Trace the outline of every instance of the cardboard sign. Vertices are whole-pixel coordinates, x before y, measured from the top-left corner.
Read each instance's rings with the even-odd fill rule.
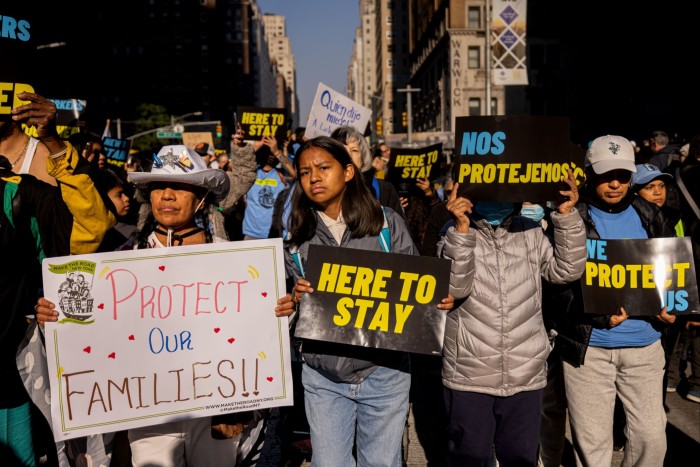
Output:
[[[194,150],[197,145],[202,142],[208,143],[210,147],[214,147],[214,143],[213,136],[211,132],[183,132],[182,135],[183,144],[188,147]]]
[[[335,91],[322,83],[319,83],[306,126],[305,135],[308,139],[321,135],[330,136],[335,128],[348,125],[353,127],[364,134],[371,116],[372,111],[349,98]]]
[[[657,315],[665,305],[669,314],[684,315],[700,313],[696,276],[693,259],[691,239],[688,237],[672,238],[609,240],[587,239],[587,266],[581,280],[585,313],[614,314],[623,306],[630,316],[649,315]]]
[[[238,106],[237,111],[239,123],[245,132],[245,139],[257,141],[262,140],[263,136],[271,136],[276,138],[279,145],[286,139],[287,127],[286,113],[285,109],[275,108],[266,108],[246,107]]]
[[[276,301],[285,291],[282,239],[218,243],[49,258],[43,261],[44,292],[59,313],[59,322],[46,324],[46,347],[50,375],[52,423],[56,441],[65,439],[217,414],[293,404],[288,319],[274,316]]]
[[[126,162],[132,140],[125,139],[121,139],[106,137],[103,140],[103,147],[106,157],[107,163],[116,167],[123,168]]]
[[[311,282],[314,292],[303,296],[295,333],[297,337],[376,348],[387,349],[441,356],[444,334],[446,312],[437,308],[442,299],[448,296],[451,264],[448,260],[438,258],[390,253],[371,252],[347,248],[310,245],[306,265],[306,278]]]
[[[459,183],[459,193],[476,201],[522,201],[541,202],[556,200],[560,197],[559,191],[570,189],[562,179],[566,177],[569,169],[573,170],[575,177],[580,180],[585,179],[583,151],[575,151],[569,139],[569,122],[567,118],[520,116],[489,116],[485,117],[456,117],[455,167],[453,174],[454,181]]]

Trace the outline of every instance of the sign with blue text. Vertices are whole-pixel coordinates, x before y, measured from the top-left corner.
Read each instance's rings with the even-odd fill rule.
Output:
[[[669,314],[684,315],[700,313],[696,276],[690,237],[676,238],[635,239],[615,240],[587,239],[587,263],[581,282],[584,301],[584,309],[585,313],[616,314],[622,306],[629,316],[657,315],[665,305]]]
[[[323,84],[319,83],[311,108],[305,131],[305,137],[310,138],[321,135],[330,136],[335,128],[348,125],[354,127],[363,135],[366,129],[372,113],[370,109],[363,106]]]
[[[453,180],[459,183],[459,194],[470,198],[474,201],[537,202],[555,201],[561,196],[558,191],[570,189],[563,180],[571,168],[578,182],[585,180],[584,169],[584,151],[570,142],[569,119],[561,117],[505,116],[456,117],[455,162],[453,170]]]
[[[54,303],[59,314],[58,322],[46,324],[45,331],[51,393],[52,427],[57,440],[219,414],[293,404],[288,318],[276,318],[274,311],[278,298],[285,294],[285,276],[281,238],[125,251],[44,259],[42,268],[45,297]]]

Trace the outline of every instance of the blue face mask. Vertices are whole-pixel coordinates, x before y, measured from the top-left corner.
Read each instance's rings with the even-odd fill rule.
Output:
[[[534,204],[530,205],[523,205],[520,212],[521,216],[529,218],[538,223],[543,219],[545,212],[544,208],[538,204]]]
[[[505,218],[515,210],[512,202],[477,202],[474,208],[474,212],[484,219],[490,224],[494,226],[500,225]]]

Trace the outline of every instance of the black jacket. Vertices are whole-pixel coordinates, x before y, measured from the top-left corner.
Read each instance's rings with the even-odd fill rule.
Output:
[[[583,312],[583,299],[580,281],[576,281],[564,292],[558,296],[561,313],[566,313],[558,323],[556,344],[563,359],[573,365],[578,366],[583,364],[590,337],[593,328],[609,329],[611,315],[589,314]],[[675,231],[671,222],[660,208],[636,195],[632,200],[632,206],[638,214],[649,238],[675,237]],[[600,239],[599,235],[588,211],[588,204],[581,202],[576,205],[587,228],[587,238]],[[651,319],[652,326],[664,334],[669,327]]]

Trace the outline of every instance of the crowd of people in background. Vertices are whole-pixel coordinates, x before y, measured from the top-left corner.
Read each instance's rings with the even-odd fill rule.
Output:
[[[401,440],[410,404],[429,409],[433,425],[427,451],[434,465],[483,466],[490,458],[505,465],[561,465],[567,413],[578,465],[610,465],[614,424],[624,424],[625,464],[662,466],[666,450],[664,399],[667,392],[677,392],[700,404],[700,321],[694,316],[678,318],[659,309],[643,318],[630,316],[624,308],[594,316],[584,315],[577,283],[583,272],[587,239],[691,237],[696,272],[700,261],[700,134],[685,142],[657,130],[639,145],[621,136],[600,136],[586,146],[586,182],[579,186],[571,175],[561,203],[499,203],[460,197],[448,157],[430,179],[417,179],[406,187],[391,184],[392,149],[383,140],[370,147],[366,137],[352,127],[340,127],[329,137],[306,138],[300,126],[282,142],[271,136],[251,142],[239,126],[226,147],[167,145],[154,151],[133,148],[122,167],[108,163],[99,136],[88,132],[77,133],[64,143],[55,134],[55,109],[40,96],[30,96],[38,115],[17,112],[17,121],[0,123],[0,174],[5,185],[21,173],[21,187],[41,197],[41,204],[22,192],[23,209],[39,216],[46,255],[62,255],[281,237],[285,240],[289,289],[275,311],[280,316],[294,316],[298,302],[314,290],[290,255],[291,246],[305,253],[309,242],[382,252],[377,238],[385,215],[391,228],[390,252],[451,259],[450,294],[439,307],[448,314],[443,356],[428,357],[342,346],[306,343],[303,352],[302,386],[314,466],[361,465],[401,467]],[[18,465],[35,466],[41,461],[85,458],[94,446],[87,442],[77,451],[54,449],[49,430],[37,431],[47,422],[30,409],[30,398],[15,366],[15,351],[25,333],[24,315],[35,309],[40,324],[57,319],[54,303],[33,297],[41,287],[36,281],[19,284],[16,269],[10,278],[5,267],[0,302],[11,313],[1,333],[3,373],[14,375],[1,392],[2,414],[25,420],[0,431],[0,440],[7,442]],[[135,465],[253,465],[260,448],[227,427],[241,425],[251,439],[264,437],[266,410],[232,420],[204,418],[130,430],[122,439]],[[200,177],[183,178],[153,164],[153,155],[173,150],[188,156]],[[13,264],[35,264],[33,247],[0,222],[3,246],[14,255]],[[79,171],[89,174],[79,195],[87,207],[51,188]],[[119,439],[99,437],[103,466],[119,456]],[[169,218],[153,207],[165,201],[182,204],[182,218]],[[17,122],[40,128],[37,139],[23,134]],[[47,229],[61,229],[61,242],[52,242]],[[323,197],[309,188],[316,183],[328,184]],[[410,373],[419,374],[423,388],[413,388]],[[347,397],[348,391],[363,384],[362,396]],[[616,419],[611,408],[617,400],[624,416]],[[530,271],[538,271],[541,278],[533,282]],[[624,156],[611,157],[612,146]],[[56,210],[51,221],[45,209]],[[522,245],[538,245],[528,252]]]

